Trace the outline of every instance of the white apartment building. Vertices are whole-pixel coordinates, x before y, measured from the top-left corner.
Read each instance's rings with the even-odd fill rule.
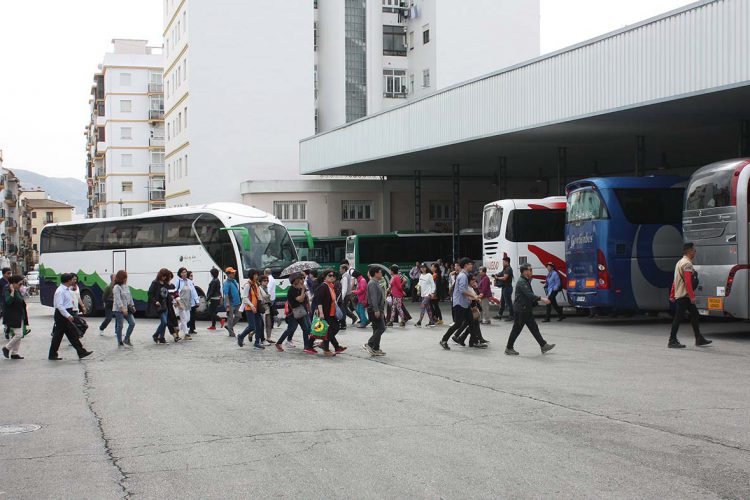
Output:
[[[165,188],[164,167],[164,107],[162,77],[163,69],[163,56],[160,49],[149,47],[146,40],[113,39],[113,52],[105,54],[91,89],[91,119],[86,129],[87,143],[87,175],[89,206],[87,217],[111,217],[133,215],[164,207]]]
[[[217,201],[241,201],[240,184],[247,179],[299,179],[298,156],[298,140],[314,134],[314,92],[313,3],[308,0],[277,2],[215,0],[210,2],[198,0],[163,0],[164,15],[166,170],[166,201],[168,206],[182,206]]]
[[[291,226],[309,228],[315,235],[336,235],[346,232],[374,232],[406,227],[414,221],[401,222],[402,211],[389,210],[412,196],[410,182],[391,183],[384,189],[380,180],[346,180],[299,175],[299,140],[448,86],[539,54],[539,0],[473,0],[469,2],[414,0],[408,3],[385,0],[297,0],[287,2],[163,0],[164,28],[164,66],[166,206],[182,206],[218,201],[240,201],[277,215]],[[430,206],[443,208],[450,198],[451,183],[425,180],[425,186],[437,186],[432,198],[425,192],[425,214]],[[446,217],[439,208],[432,211],[439,215],[434,225],[443,224]]]
[[[318,131],[326,131],[348,122],[398,105],[404,102],[537,56],[540,52],[540,0],[473,0],[460,2],[436,0],[317,0],[315,25],[316,77]]]

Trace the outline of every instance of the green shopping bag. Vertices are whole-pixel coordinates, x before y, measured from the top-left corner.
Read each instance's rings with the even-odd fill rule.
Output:
[[[329,327],[328,323],[324,320],[320,318],[316,314],[313,318],[311,328],[311,336],[318,338],[324,339],[326,338]]]

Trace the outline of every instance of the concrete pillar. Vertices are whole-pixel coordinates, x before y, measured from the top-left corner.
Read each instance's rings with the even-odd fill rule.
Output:
[[[454,263],[460,257],[459,252],[460,254],[460,165],[454,164],[452,168],[453,198],[453,259]]]
[[[567,184],[567,147],[558,147],[557,181],[557,188],[556,193],[558,196],[564,194],[565,185]]]
[[[645,136],[639,135],[636,138],[635,165],[635,176],[640,176],[644,175],[645,169],[645,155],[646,153]]]
[[[421,232],[422,228],[421,221],[421,172],[420,170],[414,170],[414,230],[417,232]]]
[[[507,161],[507,157],[501,155],[498,160],[499,160],[498,169],[498,183],[499,199],[504,199],[508,198],[508,182]]]
[[[746,157],[750,156],[750,120],[741,120],[740,123],[739,146],[739,157]]]
[[[386,187],[385,177],[381,177],[381,187],[382,209],[382,216],[381,233],[387,233],[392,231],[391,216],[391,189]]]

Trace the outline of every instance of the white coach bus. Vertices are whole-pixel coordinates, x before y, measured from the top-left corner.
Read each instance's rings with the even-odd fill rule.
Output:
[[[297,261],[296,249],[285,227],[274,216],[246,205],[230,203],[215,203],[201,206],[156,210],[136,216],[89,220],[48,225],[43,228],[40,239],[40,287],[42,304],[52,307],[54,291],[59,284],[61,273],[70,272],[78,274],[82,299],[90,312],[102,311],[102,292],[108,283],[110,275],[120,270],[127,270],[129,276],[128,283],[138,311],[145,311],[147,303],[147,291],[160,268],[167,268],[176,273],[181,266],[193,272],[195,284],[205,289],[210,281],[210,269],[217,268],[222,273],[228,267],[237,268],[240,284],[250,269],[270,268],[277,278],[284,268]],[[285,300],[288,281],[278,279],[276,302]]]
[[[565,264],[565,233],[566,199],[563,195],[541,199],[507,199],[490,203],[485,206],[483,216],[483,262],[491,276],[497,274],[502,270],[502,259],[507,255],[514,273],[514,280],[518,279],[520,265],[527,263],[532,264],[534,280],[531,285],[535,294],[544,295],[542,282],[547,276],[546,263],[553,262],[561,276],[561,281],[565,287],[567,270]]]

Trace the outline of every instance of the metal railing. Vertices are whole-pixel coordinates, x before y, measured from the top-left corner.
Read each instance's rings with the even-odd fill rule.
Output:
[[[149,119],[154,120],[163,119],[164,117],[164,110],[155,110],[151,109],[153,110],[149,110]]]
[[[164,137],[150,137],[149,140],[149,146],[152,147],[164,147],[165,145],[165,141]]]
[[[152,201],[165,201],[165,191],[163,190],[150,190],[149,193],[149,200]]]
[[[148,86],[148,92],[151,93],[163,93],[163,84],[161,83],[149,83]]]
[[[165,164],[163,163],[151,163],[149,166],[149,170],[151,174],[158,174],[163,175],[165,172]]]

